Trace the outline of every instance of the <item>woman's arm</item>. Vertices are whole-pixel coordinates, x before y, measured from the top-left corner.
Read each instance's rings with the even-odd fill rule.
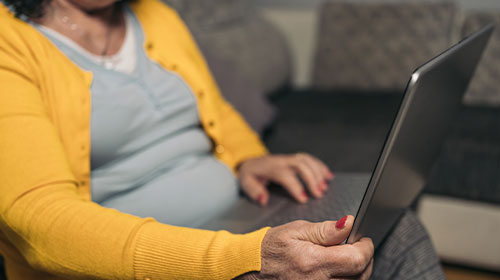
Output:
[[[69,165],[67,155],[41,97],[37,82],[31,79],[31,72],[19,51],[10,47],[18,40],[0,35],[0,143],[0,228],[8,240],[1,240],[13,244],[24,257],[34,268],[72,279],[82,278],[131,279],[149,277],[153,279],[184,278],[231,278],[248,271],[260,269],[260,248],[266,229],[246,235],[234,235],[223,231],[215,232],[175,227],[161,224],[151,219],[143,219],[105,208],[82,198],[76,193],[79,186]]]
[[[189,63],[195,66],[197,76],[201,76],[204,82],[203,86],[192,85],[197,93],[202,124],[206,132],[215,142],[215,155],[229,166],[233,171],[239,175],[243,191],[252,199],[263,205],[267,204],[268,194],[264,186],[271,181],[283,185],[296,200],[303,202],[307,199],[303,187],[295,176],[298,175],[306,182],[308,191],[315,197],[321,197],[327,187],[326,180],[331,180],[333,175],[327,167],[319,160],[314,157],[304,153],[288,156],[269,155],[267,150],[257,135],[248,125],[239,113],[222,97],[215,81],[209,70],[208,66],[190,33],[188,29],[176,13],[170,9],[166,9],[161,3],[150,0],[151,10],[164,11],[165,26],[167,26],[172,36],[169,41],[175,41],[181,48],[182,56],[190,59]],[[146,34],[156,34],[159,30],[153,28],[145,30]],[[146,15],[138,13],[139,19],[147,20]],[[209,96],[203,97],[200,92]]]

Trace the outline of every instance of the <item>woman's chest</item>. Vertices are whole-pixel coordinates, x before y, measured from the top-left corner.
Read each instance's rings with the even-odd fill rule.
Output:
[[[164,70],[153,62],[140,60],[137,71],[130,75],[111,71],[101,72],[94,76],[94,80],[91,87],[92,100],[91,119],[91,146],[92,170],[109,161],[136,153],[152,147],[159,143],[167,140],[171,141],[193,130],[201,130],[196,100],[189,87],[177,74]],[[207,150],[208,139],[201,139],[202,147],[193,147],[194,150]]]

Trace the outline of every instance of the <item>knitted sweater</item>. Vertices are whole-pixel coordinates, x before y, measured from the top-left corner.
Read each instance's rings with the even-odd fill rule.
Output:
[[[100,206],[90,201],[90,89],[92,75],[76,66],[46,38],[30,25],[15,18],[3,4],[0,8],[0,112],[0,253],[4,256],[9,279],[135,279],[210,278],[227,279],[249,271],[260,269],[260,246],[267,229],[243,235],[184,228],[166,225],[149,218],[143,219]],[[178,73],[196,94],[201,122],[205,131],[215,144],[214,152],[219,159],[233,169],[243,160],[266,154],[266,149],[240,116],[222,97],[199,50],[187,29],[175,12],[157,0],[138,0],[131,4],[145,32],[144,48],[148,56],[165,68]]]

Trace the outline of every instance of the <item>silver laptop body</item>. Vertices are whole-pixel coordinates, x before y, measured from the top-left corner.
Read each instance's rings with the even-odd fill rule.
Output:
[[[206,223],[202,228],[217,230],[222,229],[237,233],[247,232],[265,226],[274,226],[298,219],[303,219],[315,222],[326,220],[335,220],[345,215],[357,213],[355,222],[347,242],[352,243],[364,236],[371,237],[377,248],[404,212],[416,198],[421,191],[453,122],[456,118],[462,103],[462,99],[494,27],[489,25],[462,40],[414,71],[408,84],[398,112],[380,155],[373,174],[341,173],[337,173],[335,180],[330,183],[329,190],[323,198],[302,205],[295,202],[281,189],[272,189],[269,205],[262,208],[242,197],[233,207],[218,217]]]

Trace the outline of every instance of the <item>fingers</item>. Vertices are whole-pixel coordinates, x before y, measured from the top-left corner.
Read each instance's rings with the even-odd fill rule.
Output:
[[[346,240],[352,228],[354,217],[350,215],[342,218],[337,221],[327,221],[320,223],[310,223],[306,226],[302,228],[301,234],[304,234],[299,238],[302,240],[308,241],[318,245],[327,246],[331,246],[341,244],[345,240]]]
[[[315,174],[315,176],[319,184],[321,185],[320,188],[322,188],[323,183],[326,183],[327,175],[328,174],[324,174],[324,170],[323,169],[324,165],[321,161],[306,153],[297,153],[297,158],[301,160],[307,164],[311,170],[313,170]]]
[[[373,269],[374,262],[373,258],[372,258],[368,266],[365,270],[361,275],[359,278],[361,280],[368,280],[370,277],[372,273]]]
[[[326,191],[326,183],[318,165],[313,161],[312,161],[308,155],[303,153],[298,153],[293,159],[291,165],[296,169],[298,174],[303,178],[305,182],[307,187],[312,195],[317,198],[322,196],[324,191]],[[309,174],[310,178],[306,178],[304,174],[306,172]]]
[[[295,174],[295,172],[289,169],[282,169],[273,180],[275,181],[288,191],[292,197],[294,197],[298,202],[303,203],[307,202],[307,195],[304,190],[301,183],[300,183]]]
[[[241,187],[244,193],[251,199],[256,202],[260,205],[263,206],[267,205],[269,198],[269,194],[266,188],[266,184],[268,183],[263,180],[259,180],[257,177],[251,176],[245,176],[241,178]]]
[[[334,178],[334,174],[333,173],[327,166],[327,165],[317,158],[311,155],[309,155],[310,159],[315,162],[318,165],[321,172],[324,178],[328,179],[326,180],[331,180]]]
[[[322,180],[320,176],[319,178],[316,171],[312,168],[303,160],[298,160],[294,159],[291,163],[291,165],[296,173],[303,179],[309,191],[314,197],[318,198],[322,196],[324,190]]]
[[[353,224],[354,219],[353,216],[348,216],[338,221],[329,221],[321,223],[311,223],[303,221],[298,221],[288,224],[295,230],[290,232],[294,232],[299,235],[291,238],[307,242],[309,246],[306,245],[307,250],[302,249],[300,254],[302,255],[308,252],[314,252],[313,254],[303,258],[310,260],[317,268],[322,270],[322,274],[334,279],[368,279],[371,274],[373,267],[373,261],[374,247],[370,238],[363,238],[358,242],[351,244],[338,245],[347,238]]]
[[[333,173],[327,168],[325,164],[318,159],[308,154],[304,153],[299,153],[292,157],[291,158],[291,165],[295,168],[297,172],[305,182],[309,191],[310,191],[313,196],[317,198],[322,196],[327,189],[328,188],[328,184],[327,180],[333,179]]]
[[[279,184],[289,192],[293,198],[302,203],[308,202],[307,195],[298,179],[294,170],[290,165],[286,156],[266,156],[264,157],[247,160],[240,165],[239,171],[241,186],[242,190],[253,200],[258,202],[261,205],[266,205],[269,199],[269,195],[266,189],[267,181],[272,181]]]
[[[323,179],[332,180],[334,176],[334,175],[330,169],[328,168],[326,164],[319,159],[307,153],[298,153],[297,156],[302,157],[309,162],[311,166],[315,166],[315,169],[317,169]]]
[[[374,247],[370,238],[362,238],[361,240],[355,243],[328,247],[319,247],[318,249],[320,257],[329,268],[328,275],[337,276],[345,276],[360,275],[370,268],[368,267],[373,257],[374,251]]]
[[[307,202],[308,198],[302,183],[298,180],[297,175],[302,178],[311,195],[317,198],[322,197],[327,188],[327,184],[326,179],[333,178],[333,176],[327,167],[319,160],[307,154],[300,153],[292,156],[276,155],[267,156],[246,160],[240,164],[239,172],[241,185],[242,189],[252,200],[256,201],[261,205],[266,205],[269,197],[266,187],[267,181],[272,181],[281,185],[290,193],[293,198],[302,203]]]

